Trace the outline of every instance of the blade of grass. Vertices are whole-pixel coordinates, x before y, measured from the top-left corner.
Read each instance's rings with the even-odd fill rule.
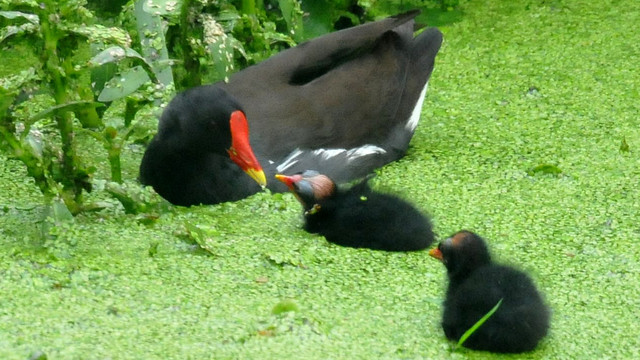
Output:
[[[501,304],[504,298],[501,298],[496,305],[470,328],[462,335],[453,351],[458,349],[466,340],[470,336],[487,320],[495,313]]]

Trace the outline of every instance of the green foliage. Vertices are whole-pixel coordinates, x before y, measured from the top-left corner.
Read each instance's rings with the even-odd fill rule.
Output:
[[[224,79],[236,70],[261,61],[286,48],[294,45],[303,38],[302,15],[299,0],[281,0],[278,7],[267,10],[265,6],[257,6],[254,1],[230,2],[216,2],[204,0],[182,0],[178,1],[152,0],[145,2],[145,10],[167,21],[167,48],[172,57],[180,60],[182,66],[173,69],[176,84],[179,89],[200,85],[205,82],[211,82]]]
[[[148,214],[142,218],[144,222],[157,216],[157,214],[167,211],[170,205],[167,201],[163,199],[149,188],[140,186],[132,181],[118,182],[112,181],[106,183],[104,187],[106,191],[120,202],[124,209],[125,213],[132,214]]]
[[[184,226],[188,237],[196,243],[202,248],[210,252],[211,254],[215,255],[217,254],[216,247],[216,242],[217,238],[222,234],[217,228],[212,226],[196,225],[189,222],[185,222]]]
[[[2,23],[2,42],[26,41],[31,43],[34,55],[40,57],[40,65],[23,73],[19,78],[9,78],[2,91],[3,98],[0,116],[0,133],[16,157],[24,162],[49,203],[56,195],[62,198],[69,209],[75,213],[80,211],[82,200],[82,191],[90,189],[88,178],[93,169],[82,166],[77,162],[73,137],[73,118],[75,113],[81,123],[89,125],[96,123],[95,103],[83,97],[83,85],[77,81],[79,74],[78,67],[74,66],[75,54],[80,38],[89,27],[84,24],[90,21],[91,15],[82,9],[82,2],[76,1],[60,4],[49,1],[45,1],[40,4],[20,1],[14,2],[3,1],[2,8],[13,5],[25,11],[8,10],[0,12],[10,23]],[[22,92],[31,88],[45,91],[56,103],[41,115],[19,121],[14,119],[10,109]],[[59,133],[52,135],[58,138],[58,148],[49,139],[51,134],[32,129],[33,125],[44,116],[50,117],[55,123]],[[55,8],[57,16],[52,16]],[[55,156],[59,151],[62,156]]]
[[[40,59],[40,63],[15,75],[0,79],[0,131],[3,147],[24,163],[50,207],[56,206],[53,199],[61,199],[72,214],[95,208],[93,204],[84,204],[83,193],[92,191],[92,176],[98,164],[85,165],[77,156],[76,134],[80,131],[87,133],[102,143],[107,152],[113,181],[122,182],[120,159],[121,149],[135,131],[134,116],[144,104],[160,99],[170,83],[161,83],[166,77],[160,68],[169,64],[144,57],[131,48],[131,40],[128,33],[119,28],[94,24],[93,14],[84,7],[85,2],[80,0],[31,2],[5,0],[1,4],[0,16],[6,20],[0,23],[0,40],[3,46],[27,45],[31,52]],[[101,116],[111,103],[120,99],[125,99],[124,121],[119,124],[106,123]],[[18,111],[32,103],[29,94],[45,95],[53,103],[35,115]],[[86,62],[87,40],[97,50],[112,45]],[[149,83],[156,84],[151,88],[142,88]],[[90,81],[101,75],[100,81]],[[117,70],[122,62],[122,72]]]
[[[259,62],[310,37],[326,32],[373,19],[380,5],[373,1],[333,1],[324,10],[314,2],[305,3],[306,16],[299,0],[258,1],[162,0],[139,0],[129,2],[116,20],[110,20],[111,26],[106,26],[88,9],[86,0],[41,1],[17,0],[0,0],[0,45],[7,47],[23,46],[39,60],[36,64],[0,79],[0,145],[24,164],[50,207],[54,199],[61,199],[73,215],[102,206],[85,203],[85,195],[91,191],[99,165],[92,160],[78,156],[76,134],[86,134],[99,143],[106,153],[110,171],[109,181],[116,184],[104,188],[121,202],[126,212],[139,212],[154,208],[153,204],[135,202],[145,197],[124,183],[121,160],[123,150],[131,142],[146,142],[151,134],[143,130],[136,114],[147,106],[158,107],[171,96],[175,88],[181,89],[228,78],[236,70]],[[105,13],[113,12],[115,8],[92,1],[92,8]],[[120,116],[107,115],[120,110]],[[304,22],[311,24],[306,32]],[[419,5],[411,1],[407,6]]]
[[[56,230],[57,244],[48,245],[59,257],[34,245],[34,222],[40,217],[39,192],[23,166],[0,155],[0,295],[3,316],[0,325],[0,358],[10,360],[45,354],[51,359],[211,359],[345,359],[640,359],[640,342],[636,312],[640,291],[639,197],[640,160],[635,151],[640,146],[637,62],[640,49],[635,28],[640,2],[633,0],[527,2],[476,0],[463,2],[464,19],[443,29],[446,40],[438,57],[417,130],[406,157],[381,169],[375,183],[404,195],[433,216],[435,231],[444,236],[462,228],[472,228],[496,241],[492,245],[500,261],[515,262],[532,275],[553,311],[551,332],[535,351],[514,356],[467,350],[452,353],[441,329],[441,306],[446,290],[446,274],[423,252],[396,254],[338,247],[303,231],[300,206],[292,194],[259,194],[239,202],[188,208],[171,207],[153,222],[124,212],[116,200],[99,212],[83,212]],[[203,251],[184,235],[184,222],[216,228],[214,256]],[[136,147],[123,153],[124,185],[136,186],[134,176],[142,151]],[[527,175],[527,168],[549,162],[563,170],[563,176]],[[86,156],[99,158],[103,151],[81,132],[78,138]],[[54,104],[52,99],[16,108],[15,113],[34,115]],[[272,315],[272,308],[283,299],[294,299],[301,310]],[[96,183],[87,200],[110,200]],[[39,131],[56,130],[50,118],[34,124]],[[156,124],[148,106],[142,110],[152,130]],[[12,62],[32,66],[32,56],[22,56]],[[288,265],[295,255],[304,260],[304,267]],[[111,105],[106,112],[119,114],[123,103]],[[623,137],[631,151],[618,151]],[[526,95],[532,85],[538,89],[538,96]],[[0,65],[1,76],[8,74],[4,60]],[[99,177],[105,169],[100,166],[92,176]],[[3,47],[0,57],[13,54]]]
[[[441,23],[448,23],[444,19],[455,17],[458,13],[459,0],[394,0],[390,1],[372,0],[334,0],[332,1],[302,1],[301,7],[305,15],[303,19],[305,39],[315,37],[329,32],[354,26],[413,9],[421,9],[422,13],[417,19],[417,23],[422,25],[435,26]]]
[[[541,164],[534,167],[528,170],[527,169],[527,174],[531,176],[536,175],[534,174],[539,174],[560,175],[563,171],[555,165],[551,164],[548,164],[544,163],[546,164]]]
[[[46,360],[48,359],[47,354],[40,350],[38,350],[34,352],[28,357],[28,360]]]
[[[621,152],[629,152],[630,150],[629,146],[626,140],[627,139],[623,137],[621,142],[620,149]]]
[[[160,17],[145,10],[145,6],[150,3],[145,0],[135,0],[134,10],[136,21],[136,25],[140,46],[145,59],[149,59],[151,71],[160,82],[166,86],[170,85],[173,81],[173,77],[171,72],[164,32],[165,30]]]
[[[288,312],[294,312],[299,311],[299,307],[297,303],[292,299],[286,299],[279,302],[273,307],[272,311],[271,311],[273,315],[279,315]]]
[[[128,96],[150,80],[147,72],[145,72],[144,68],[140,66],[136,66],[122,72],[114,77],[108,82],[105,85],[105,87],[98,97],[98,101],[109,102]]]

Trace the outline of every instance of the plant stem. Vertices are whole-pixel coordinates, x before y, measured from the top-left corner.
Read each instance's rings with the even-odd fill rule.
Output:
[[[242,0],[241,7],[242,14],[243,13],[249,15],[255,15],[256,13],[256,0]]]
[[[180,46],[182,53],[184,68],[186,75],[182,80],[181,85],[184,88],[189,88],[201,85],[202,82],[200,66],[200,62],[197,54],[194,52],[189,40],[193,38],[193,22],[190,15],[193,8],[192,4],[192,0],[183,0],[180,12],[180,31],[181,35],[179,41]]]
[[[122,183],[121,158],[121,146],[118,144],[111,143],[111,147],[108,150],[108,156],[111,172],[111,180],[118,183]]]
[[[53,117],[57,125],[61,138],[62,162],[61,160],[62,174],[60,180],[63,186],[62,197],[70,211],[75,214],[79,209],[79,204],[82,200],[82,189],[76,181],[77,158],[74,143],[73,115],[69,110],[61,109],[54,113]],[[59,30],[50,21],[49,16],[41,16],[41,25],[44,41],[44,47],[42,55],[43,61],[43,70],[46,74],[49,80],[49,84],[53,92],[53,96],[57,105],[61,105],[67,103],[70,90],[68,84],[62,65],[58,56],[58,41],[60,37]]]

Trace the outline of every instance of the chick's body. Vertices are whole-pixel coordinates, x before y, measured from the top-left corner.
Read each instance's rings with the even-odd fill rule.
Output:
[[[519,353],[533,350],[548,332],[550,319],[550,312],[534,283],[526,273],[511,267],[494,263],[483,239],[474,233],[462,231],[441,242],[437,249],[430,250],[429,254],[443,262],[448,271],[449,283],[444,304],[442,327],[447,338],[456,341],[469,329],[485,315],[502,299],[502,302],[495,312],[467,338],[463,345],[467,348],[505,353]]]
[[[409,203],[394,195],[375,192],[364,182],[346,190],[339,190],[334,196],[318,201],[321,210],[305,216],[305,223],[304,227],[308,232],[322,234],[328,241],[344,246],[359,248],[364,247],[377,250],[396,251],[411,251],[425,249],[433,242],[434,237],[429,219]]]
[[[308,232],[323,235],[329,242],[348,247],[390,251],[412,251],[425,249],[435,240],[430,219],[410,203],[395,195],[376,192],[368,186],[368,178],[348,188],[340,188],[328,177],[311,169],[302,173],[289,176],[278,174],[277,178],[288,186],[301,203],[305,211],[305,220],[304,229]]]
[[[491,264],[477,269],[461,282],[450,282],[444,306],[442,326],[447,338],[456,341],[470,328],[502,299],[503,301],[497,311],[475,332],[465,341],[464,346],[473,349],[500,352],[521,352],[533,350],[537,346],[538,342],[548,331],[549,313],[531,279],[524,273],[506,266]]]

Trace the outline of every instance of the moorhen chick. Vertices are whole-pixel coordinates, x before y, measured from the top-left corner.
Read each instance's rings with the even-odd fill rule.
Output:
[[[468,348],[503,353],[519,353],[533,350],[549,330],[550,312],[530,277],[522,271],[492,262],[485,240],[474,233],[464,230],[443,241],[435,248],[429,251],[429,255],[441,261],[447,269],[449,281],[444,308],[442,326],[446,337],[451,340],[458,341],[462,335],[495,306],[502,298],[502,303],[497,309],[462,345]]]
[[[406,13],[321,36],[284,51],[262,62],[231,75],[228,81],[193,88],[177,95],[164,111],[160,120],[158,132],[147,149],[140,167],[140,179],[143,184],[152,186],[163,197],[176,205],[212,204],[244,198],[258,191],[265,182],[262,169],[269,179],[277,173],[294,173],[309,169],[317,169],[340,183],[362,178],[372,170],[403,156],[417,126],[426,90],[442,40],[441,31],[431,27],[414,37],[414,19],[419,10]],[[245,117],[251,131],[250,146],[247,131],[235,131],[229,123]],[[282,192],[288,189],[276,180],[267,184],[271,191]],[[244,174],[242,170],[252,176],[257,184]]]
[[[430,219],[405,200],[393,195],[380,193],[372,190],[368,184],[369,177],[348,188],[340,188],[328,177],[316,171],[308,171],[290,176],[278,174],[276,178],[285,184],[302,204],[304,211],[304,228],[307,232],[322,234],[329,242],[348,247],[390,251],[412,251],[426,249],[434,240]]]

